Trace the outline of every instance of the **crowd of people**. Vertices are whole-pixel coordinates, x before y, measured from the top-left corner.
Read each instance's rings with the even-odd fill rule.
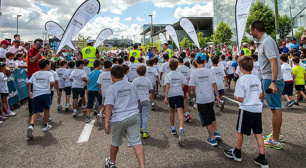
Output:
[[[163,52],[154,51],[151,47],[146,54],[135,44],[129,53],[123,50],[116,54],[102,54],[94,47],[92,39],[87,41],[87,47],[75,51],[63,49],[55,56],[48,44],[43,44],[43,40],[37,38],[32,45],[22,42],[19,35],[15,35],[12,45],[8,50],[10,43],[6,40],[1,41],[0,56],[0,91],[1,95],[0,118],[1,122],[17,114],[10,110],[7,100],[8,95],[7,78],[12,72],[21,68],[27,72],[28,79],[27,83],[29,113],[31,120],[27,132],[28,139],[33,139],[34,126],[38,116],[43,112],[44,114],[42,131],[47,131],[53,127],[48,122],[52,120],[50,110],[50,104],[57,102],[57,110],[72,111],[72,116],[77,118],[80,110],[86,111],[86,123],[91,122],[92,117],[91,110],[101,123],[104,118],[105,134],[111,134],[110,158],[105,159],[105,167],[115,167],[116,156],[122,141],[123,135],[127,137],[128,145],[134,148],[139,167],[143,168],[145,164],[144,153],[141,137],[145,139],[149,138],[148,124],[150,110],[155,110],[155,98],[158,93],[164,93],[164,103],[169,106],[170,118],[170,125],[169,130],[172,135],[178,134],[178,145],[185,145],[184,124],[192,120],[188,109],[190,105],[197,109],[202,125],[207,128],[208,135],[206,142],[212,146],[217,146],[221,136],[217,126],[214,105],[222,110],[225,110],[225,102],[222,97],[226,91],[234,89],[234,97],[239,103],[239,112],[237,126],[237,142],[234,148],[224,150],[224,155],[237,161],[242,161],[241,149],[244,135],[250,136],[252,129],[258,144],[259,155],[253,162],[264,167],[268,167],[268,162],[265,157],[265,146],[281,150],[284,139],[281,133],[282,116],[281,111],[282,107],[281,102],[283,96],[287,102],[284,107],[291,108],[295,105],[299,105],[300,100],[306,100],[305,92],[306,31],[301,38],[301,45],[297,44],[295,39],[284,41],[281,50],[272,38],[265,33],[265,25],[260,21],[255,21],[250,26],[250,33],[258,42],[243,43],[240,51],[235,43],[233,47],[228,44],[212,46],[202,49],[191,50],[187,48],[173,51],[169,48],[167,43],[163,44]],[[266,100],[268,107],[272,112],[272,131],[270,135],[262,136],[262,121],[261,116],[264,100]],[[175,111],[178,115],[179,128],[175,129]],[[53,101],[54,92],[57,92],[57,100]],[[62,96],[65,97],[64,108],[62,104]],[[293,100],[293,88],[295,88],[295,100]]]

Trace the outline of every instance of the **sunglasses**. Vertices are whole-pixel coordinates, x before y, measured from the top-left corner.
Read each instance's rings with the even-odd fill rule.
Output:
[[[38,45],[43,45],[43,43],[37,42]]]
[[[15,43],[16,45],[20,45],[20,43]]]

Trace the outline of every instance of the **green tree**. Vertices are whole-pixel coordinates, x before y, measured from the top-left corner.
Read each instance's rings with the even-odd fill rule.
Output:
[[[161,49],[160,44],[161,46],[161,42],[157,41],[159,42],[153,42],[153,46],[157,48],[158,51],[162,50]]]
[[[280,34],[281,33],[280,35],[280,39],[285,39],[287,35],[291,32],[291,24],[290,20],[291,20],[287,15],[286,13],[285,15],[279,16]]]
[[[220,42],[225,43],[231,43],[231,42],[230,38],[231,39],[233,34],[231,30],[230,26],[222,21],[218,24],[216,31],[214,33],[214,38],[218,39]]]
[[[190,46],[190,42],[186,36],[180,43],[180,46],[183,48],[189,47]]]
[[[250,42],[250,41],[247,37],[246,35],[243,35],[242,41],[243,43],[246,42]]]
[[[304,30],[304,27],[300,27],[295,31],[294,36],[296,39],[300,39],[303,34]]]
[[[213,43],[213,45],[215,45],[216,47],[216,45],[221,43],[222,42],[218,39],[217,39],[215,35],[211,35],[211,38],[210,38]]]
[[[81,50],[86,47],[87,47],[86,41],[92,37],[88,36],[85,38],[85,36],[84,36],[80,34],[79,34],[77,38],[78,42],[77,48],[78,46]]]
[[[197,35],[199,42],[200,47],[203,48],[207,47],[208,46],[207,41],[208,43],[208,38],[204,37],[204,36],[203,32],[199,32]]]

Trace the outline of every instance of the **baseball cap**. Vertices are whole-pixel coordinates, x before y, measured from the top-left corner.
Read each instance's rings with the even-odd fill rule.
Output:
[[[64,49],[63,47],[62,51],[66,51],[65,47]]]
[[[290,41],[296,41],[296,39],[294,38]]]
[[[4,40],[0,42],[2,43],[0,44],[5,44],[9,45],[11,43],[6,40]]]
[[[282,42],[283,45],[286,45],[286,42]]]
[[[93,40],[89,39],[88,41],[87,39],[87,44],[93,43]]]
[[[199,60],[200,57],[200,60],[205,61],[206,61],[206,55],[203,53],[198,53],[196,57],[196,60]]]

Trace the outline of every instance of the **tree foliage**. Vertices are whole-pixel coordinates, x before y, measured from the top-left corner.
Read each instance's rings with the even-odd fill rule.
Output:
[[[286,13],[285,15],[279,16],[279,21],[280,31],[281,35],[280,33],[280,39],[285,39],[287,35],[291,32],[291,22],[290,22],[291,20],[287,15]]]
[[[300,27],[295,31],[294,36],[296,39],[300,39],[303,34],[304,30],[304,27]]]
[[[207,47],[209,45],[207,43],[209,39],[206,37],[205,38],[203,32],[199,32],[197,35],[199,42],[200,47],[203,48]]]
[[[190,46],[190,42],[186,36],[180,43],[180,46],[183,48],[189,47]]]
[[[86,37],[80,34],[79,34],[77,38],[78,42],[77,48],[78,47],[81,49],[85,48],[86,46],[87,48],[87,43],[86,45],[87,40],[91,38],[92,37],[88,36]]]
[[[216,31],[214,33],[214,38],[222,43],[231,43],[231,39],[233,34],[229,25],[222,21],[218,24]]]

